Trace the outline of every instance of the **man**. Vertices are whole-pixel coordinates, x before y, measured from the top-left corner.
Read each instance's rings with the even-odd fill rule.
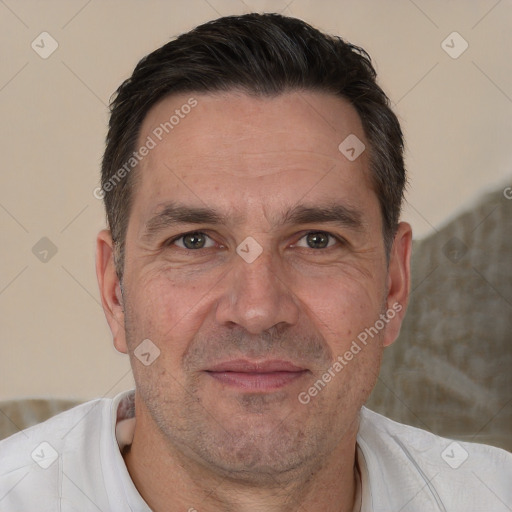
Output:
[[[402,133],[365,51],[326,35],[299,20],[275,15],[250,15],[217,19],[183,35],[144,58],[114,98],[102,173],[102,187],[94,193],[104,197],[109,228],[98,233],[97,274],[104,308],[116,348],[130,356],[137,389],[114,398],[91,401],[0,443],[0,509],[4,511],[54,510],[177,511],[496,511],[512,509],[512,461],[508,452],[483,445],[455,443],[387,419],[362,407],[377,379],[383,349],[397,339],[409,294],[410,225],[399,221],[405,179]],[[454,462],[448,465],[441,455],[444,450]]]

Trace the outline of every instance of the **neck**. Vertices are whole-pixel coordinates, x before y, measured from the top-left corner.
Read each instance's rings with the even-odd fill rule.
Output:
[[[123,456],[130,475],[140,494],[154,512],[172,511],[232,512],[291,512],[300,509],[310,512],[352,512],[354,508],[357,474],[355,468],[357,423],[343,438],[332,452],[321,460],[312,461],[305,467],[297,468],[284,474],[272,475],[261,475],[261,479],[227,473],[196,460],[195,455],[185,447],[175,447],[167,440],[156,426],[142,404],[137,403],[137,420],[132,445]]]

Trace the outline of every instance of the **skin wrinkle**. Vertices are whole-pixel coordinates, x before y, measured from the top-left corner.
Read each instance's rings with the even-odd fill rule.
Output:
[[[227,225],[229,216],[218,213],[209,208],[201,207],[187,207],[175,202],[158,205],[156,214],[147,221],[140,237],[150,243],[162,231],[171,226],[183,224],[198,224]],[[355,207],[334,203],[320,208],[314,205],[307,206],[303,205],[298,205],[282,214],[282,219],[276,219],[270,222],[267,214],[265,217],[272,227],[297,224],[303,224],[325,222],[332,222],[341,227],[345,227],[355,231],[363,229],[361,214]],[[241,215],[229,220],[234,223],[242,223],[247,221]]]
[[[403,314],[397,314],[307,406],[298,402],[298,393],[305,391],[348,349],[357,334],[373,324],[390,303],[401,302],[405,313],[408,284],[407,260],[410,229],[402,225],[387,268],[379,202],[366,177],[368,161],[365,153],[351,163],[336,148],[344,133],[362,133],[360,120],[350,105],[329,94],[311,93],[316,109],[337,118],[337,136],[324,124],[310,123],[311,109],[290,94],[268,100],[227,94],[198,96],[195,112],[148,155],[134,198],[127,236],[122,308],[111,301],[115,347],[130,355],[136,386],[137,419],[133,446],[124,459],[136,487],[152,509],[161,511],[171,502],[176,511],[191,507],[191,496],[202,496],[201,510],[296,512],[298,503],[309,512],[350,510],[354,487],[354,460],[359,411],[375,384],[384,346],[395,339]],[[204,371],[218,362],[240,357],[258,360],[272,358],[288,360],[310,370],[304,377],[272,393],[244,392],[216,381]],[[141,239],[146,223],[161,204],[175,200],[194,207],[208,206],[229,216],[219,225],[188,225],[169,227],[150,243]],[[336,201],[360,213],[358,229],[316,221],[286,226],[279,222],[295,206],[317,205],[326,208]],[[194,230],[206,232],[216,243],[215,247],[193,251],[162,243],[167,239]],[[315,250],[295,245],[307,231],[324,231],[347,238],[348,244]],[[143,141],[148,129],[185,100],[183,95],[166,99],[150,111],[139,135]],[[253,236],[264,250],[250,265],[234,251],[246,236]],[[133,354],[142,339],[149,339],[160,349],[160,356],[149,366],[144,366]],[[263,176],[255,158],[242,156],[259,149],[276,172]],[[331,172],[315,160],[314,153],[329,155],[337,164]],[[117,285],[112,264],[103,291],[110,296]],[[99,235],[100,253],[108,260],[109,237],[107,232]],[[293,148],[309,153],[298,173]],[[202,165],[207,161],[221,162],[227,173]],[[220,141],[237,140],[237,146],[216,143],[216,135]],[[237,134],[244,132],[244,141],[238,143]],[[172,161],[176,175],[166,167]],[[281,126],[295,126],[293,133]]]

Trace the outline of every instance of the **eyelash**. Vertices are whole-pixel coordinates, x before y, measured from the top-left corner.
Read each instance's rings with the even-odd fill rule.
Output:
[[[184,233],[165,242],[164,245],[167,246],[171,246],[177,241],[184,238],[185,236],[193,234],[199,234],[207,237],[212,240],[214,239],[211,236],[204,232],[200,231],[189,231],[191,232]],[[187,249],[185,248],[184,250],[192,251],[193,250]]]
[[[298,242],[306,237],[311,234],[324,234],[333,239],[341,245],[346,245],[347,241],[340,237],[328,232],[320,230],[311,230],[303,234],[299,239],[293,246],[296,246]],[[212,237],[206,233],[201,231],[189,231],[191,232],[184,233],[168,240],[164,242],[164,246],[168,247],[173,245],[177,241],[184,238],[185,236],[193,234],[200,234],[212,239]],[[334,246],[326,246],[323,250],[325,250]],[[310,248],[311,250],[318,251],[322,250],[322,249],[314,249]],[[195,250],[191,249],[185,249],[183,249],[191,252]],[[198,251],[202,249],[196,249]],[[209,249],[208,247],[205,249]]]

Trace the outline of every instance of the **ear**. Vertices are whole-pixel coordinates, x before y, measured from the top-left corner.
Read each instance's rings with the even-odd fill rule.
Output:
[[[388,270],[387,283],[387,306],[389,321],[384,332],[383,346],[389,346],[395,341],[399,334],[402,322],[405,315],[409,297],[410,289],[410,262],[412,242],[412,231],[411,226],[407,223],[401,222],[398,227],[391,250]]]
[[[110,230],[105,229],[99,232],[97,236],[96,257],[96,273],[101,296],[102,306],[113,336],[115,349],[123,353],[127,353],[126,337],[125,333],[123,297],[119,280],[115,269],[114,258],[114,250],[112,238]]]

